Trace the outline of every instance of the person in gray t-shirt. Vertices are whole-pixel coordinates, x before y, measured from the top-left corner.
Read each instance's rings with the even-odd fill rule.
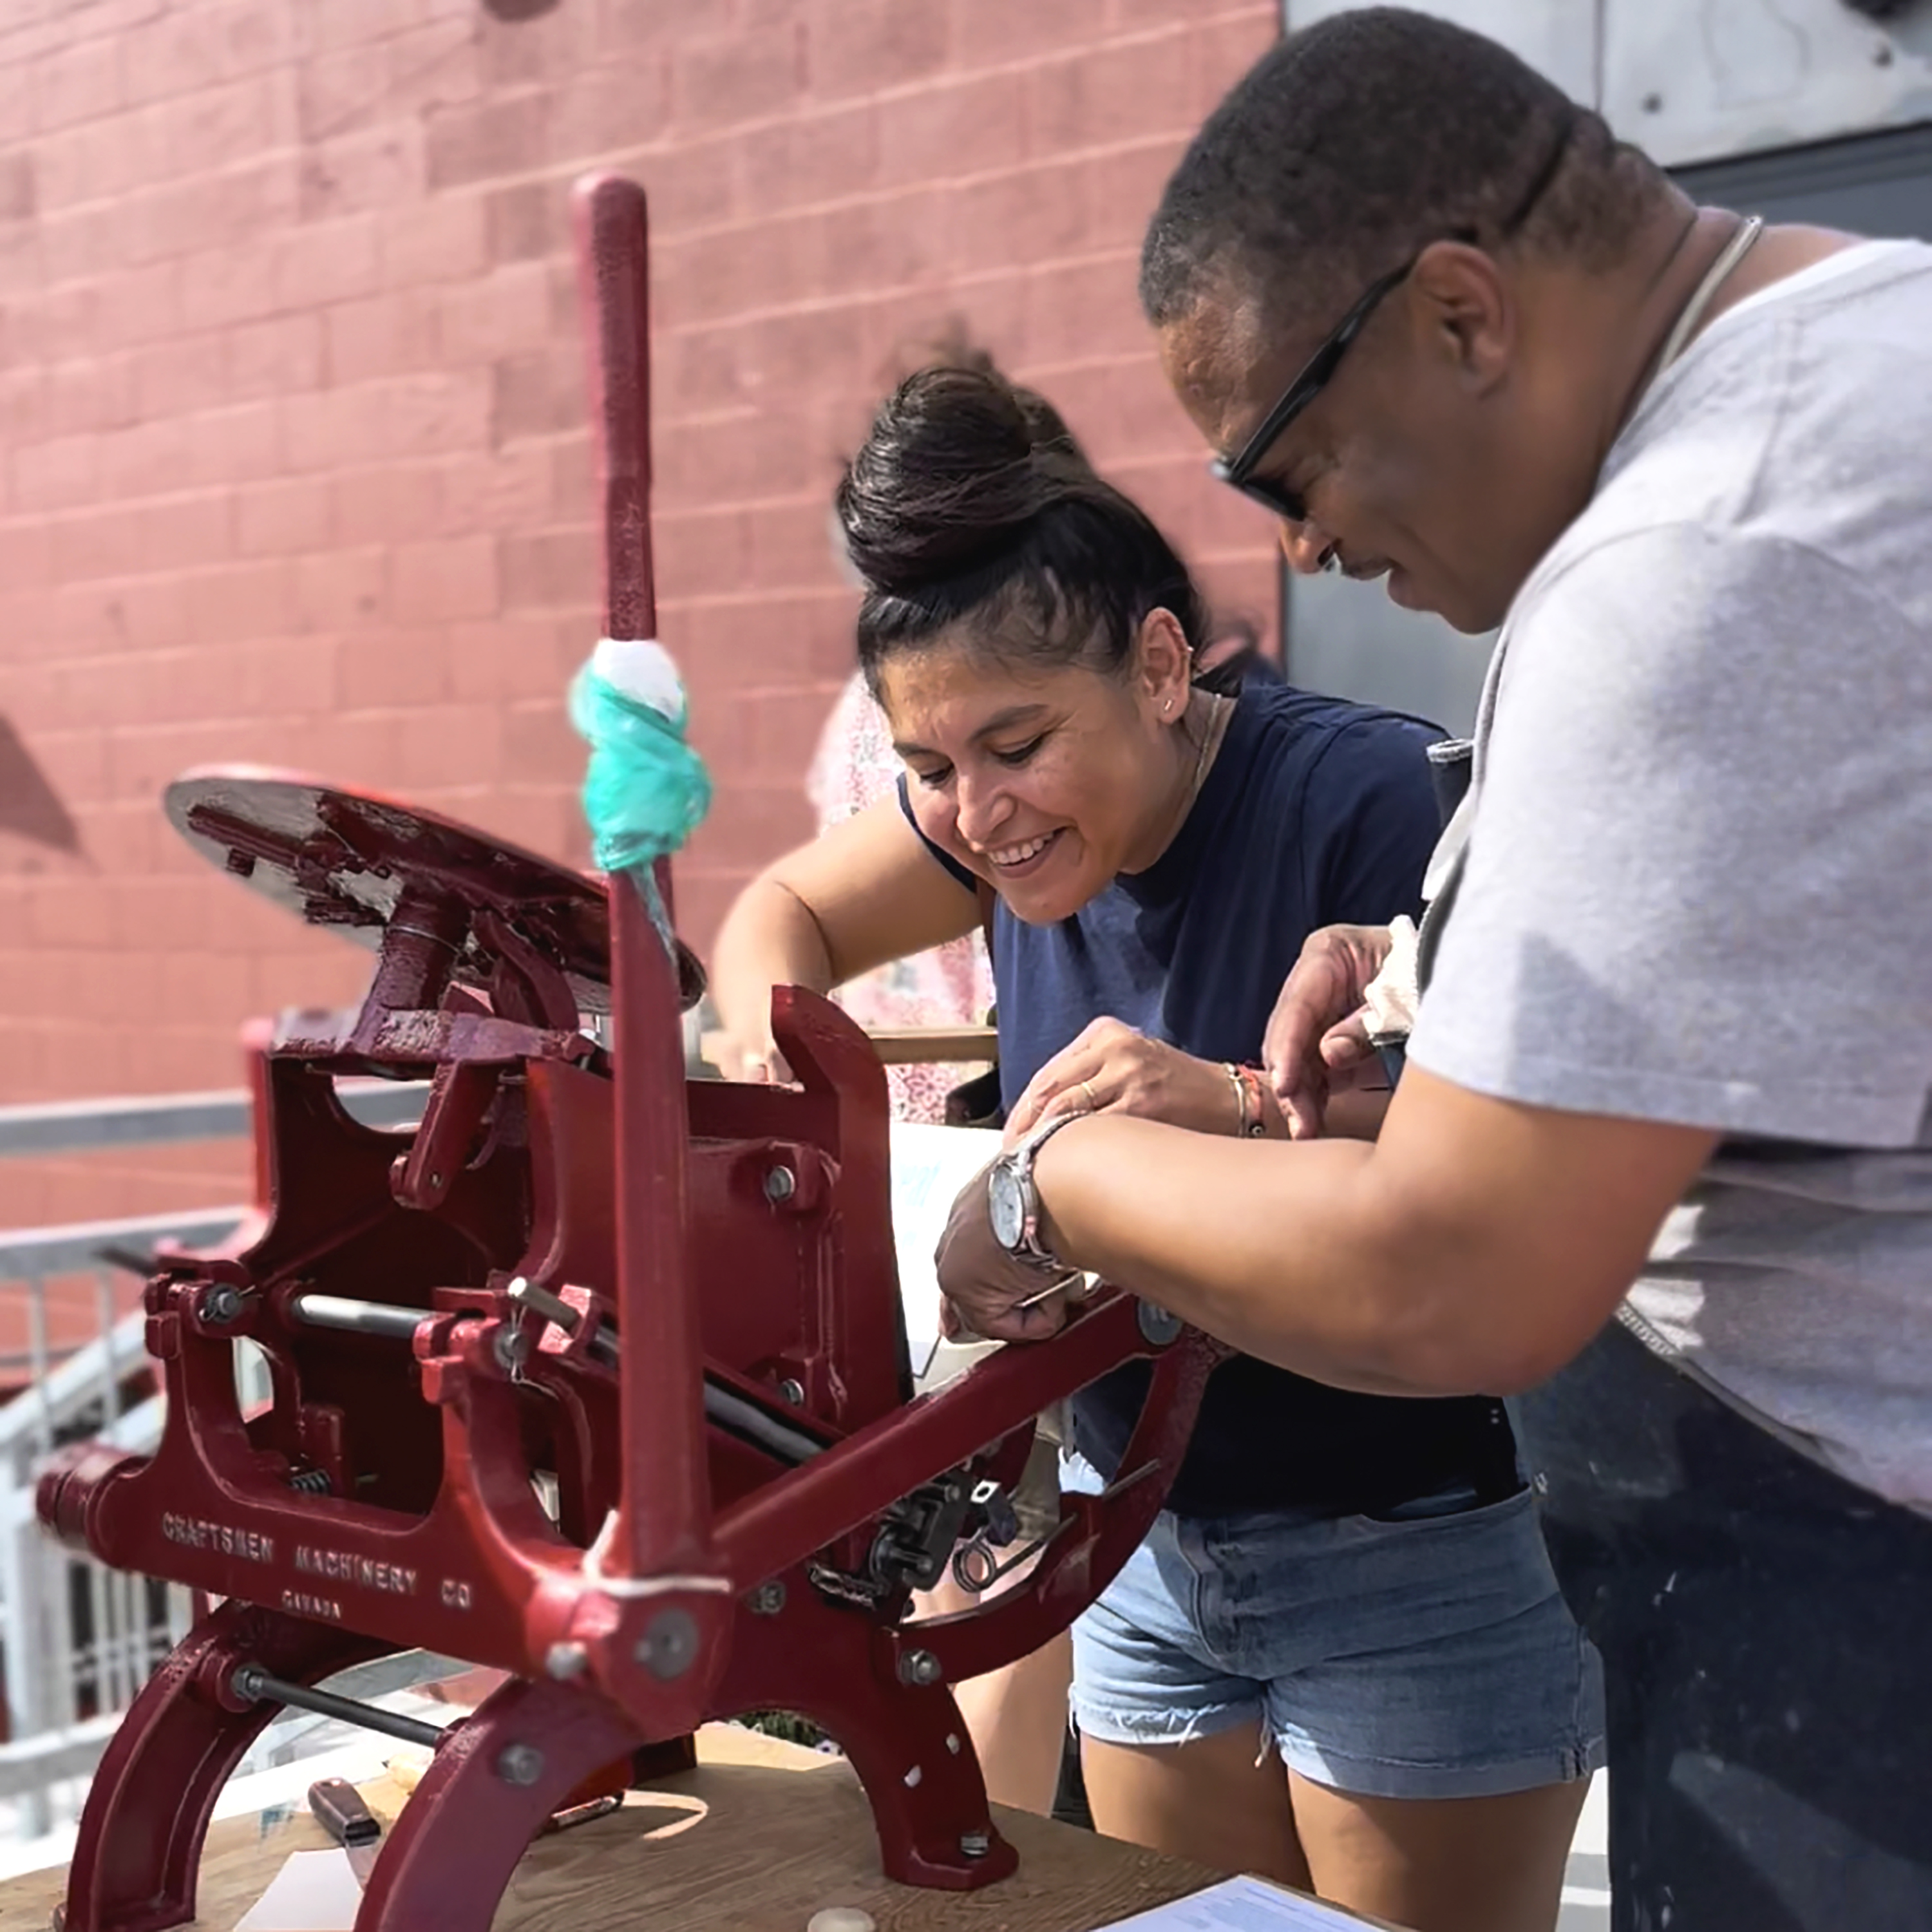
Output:
[[[1932,252],[1696,208],[1649,163],[1502,49],[1440,21],[1382,9],[1341,15],[1282,42],[1216,110],[1168,185],[1144,256],[1142,293],[1170,376],[1228,482],[1276,512],[1294,567],[1338,566],[1469,632],[1503,626],[1478,724],[1473,788],[1438,857],[1406,1068],[1374,1143],[1318,1138],[1327,1093],[1372,1060],[1358,1010],[1394,943],[1374,930],[1318,934],[1282,996],[1267,1069],[1304,1142],[1226,1147],[1139,1120],[1083,1119],[996,1163],[988,1194],[963,1195],[941,1253],[941,1282],[974,1330],[1021,1340],[1052,1332],[1066,1312],[1000,1237],[1130,1286],[1254,1355],[1355,1389],[1521,1394],[1558,1568],[1610,1672],[1612,1860],[1618,1928],[1921,1928],[1932,1922],[1932,1838],[1920,1816],[1932,1755]]]

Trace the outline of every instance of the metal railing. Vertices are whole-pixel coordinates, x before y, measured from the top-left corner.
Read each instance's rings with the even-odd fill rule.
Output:
[[[125,1313],[116,1290],[157,1246],[208,1247],[230,1238],[250,1210],[235,1205],[0,1234],[0,1292],[22,1294],[26,1309],[26,1352],[0,1356],[0,1372],[26,1382],[22,1392],[0,1407],[0,1660],[3,1658],[7,1738],[0,1745],[0,1834],[35,1838],[58,1829],[77,1812],[86,1781],[124,1709],[192,1620],[190,1594],[181,1587],[116,1571],[54,1544],[40,1528],[34,1508],[34,1472],[50,1450],[76,1438],[98,1438],[138,1453],[159,1440],[163,1402],[148,1375],[142,1313]],[[251,1126],[249,1095],[236,1089],[141,1099],[0,1108],[0,1159],[245,1137]],[[416,1085],[361,1080],[339,1087],[348,1111],[370,1126],[408,1127],[419,1118],[424,1090]],[[92,1332],[79,1346],[56,1347],[49,1309],[56,1283],[70,1306],[92,1293]],[[274,1762],[317,1728],[314,1718],[290,1718],[258,1745],[251,1762]],[[245,1404],[267,1399],[266,1364],[250,1345],[238,1344],[238,1377]],[[385,1659],[384,1689],[410,1681],[411,1666]],[[416,1675],[448,1670],[443,1660],[422,1660]]]
[[[52,1829],[62,1787],[91,1770],[122,1712],[162,1656],[187,1631],[190,1615],[187,1592],[110,1570],[55,1545],[41,1531],[34,1510],[34,1472],[50,1449],[80,1436],[98,1436],[137,1451],[158,1439],[161,1403],[148,1377],[142,1315],[118,1316],[112,1264],[101,1252],[218,1243],[240,1225],[246,1210],[236,1208],[32,1231],[0,1238],[0,1281],[26,1287],[30,1381],[24,1392],[0,1408],[0,1652],[4,1659],[8,1742],[0,1748],[0,1798],[13,1802],[15,1832],[34,1836]],[[98,1328],[94,1340],[56,1362],[49,1345],[48,1284],[92,1276]]]

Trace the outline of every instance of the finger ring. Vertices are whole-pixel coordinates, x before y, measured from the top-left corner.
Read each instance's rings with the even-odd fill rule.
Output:
[[[1090,1079],[1083,1079],[1079,1084],[1087,1098],[1089,1111],[1098,1111],[1100,1104]]]

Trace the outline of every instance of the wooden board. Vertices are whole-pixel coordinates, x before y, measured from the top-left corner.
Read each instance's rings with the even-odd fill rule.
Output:
[[[975,1894],[923,1892],[894,1886],[880,1877],[870,1810],[846,1763],[749,1732],[714,1726],[700,1735],[700,1768],[630,1798],[622,1811],[537,1843],[524,1859],[494,1922],[494,1932],[800,1932],[812,1913],[829,1905],[856,1906],[871,1913],[882,1932],[1085,1932],[1201,1888],[1219,1874],[1022,1814],[1000,1810],[998,1822],[1022,1855],[1016,1876]],[[211,1828],[202,1870],[199,1928],[228,1932],[262,1893],[289,1852],[326,1848],[327,1838],[304,1811],[226,1820]],[[0,1932],[44,1932],[64,1890],[64,1873],[52,1870],[0,1884]],[[404,1799],[386,1778],[362,1787],[373,1810],[392,1818]]]
[[[866,1032],[881,1061],[887,1065],[992,1063],[998,1056],[998,1035],[994,1028],[969,1026],[948,1028],[872,1028]]]
[[[889,1066],[930,1064],[989,1064],[998,1058],[998,1034],[993,1028],[981,1026],[957,1026],[944,1028],[872,1028],[866,1030],[882,1063]],[[716,1069],[729,1036],[721,1030],[712,1030],[701,1036],[700,1058]]]

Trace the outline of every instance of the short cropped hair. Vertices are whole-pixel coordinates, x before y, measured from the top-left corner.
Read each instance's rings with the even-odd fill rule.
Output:
[[[1280,41],[1238,83],[1199,132],[1169,181],[1144,242],[1139,291],[1147,317],[1158,328],[1184,320],[1210,298],[1258,298],[1270,325],[1334,299],[1343,284],[1370,281],[1431,241],[1465,228],[1492,244],[1516,214],[1523,244],[1570,254],[1590,267],[1614,258],[1664,190],[1664,177],[1639,152],[1616,142],[1604,122],[1504,48],[1468,30],[1403,8],[1373,8],[1335,16]]]

